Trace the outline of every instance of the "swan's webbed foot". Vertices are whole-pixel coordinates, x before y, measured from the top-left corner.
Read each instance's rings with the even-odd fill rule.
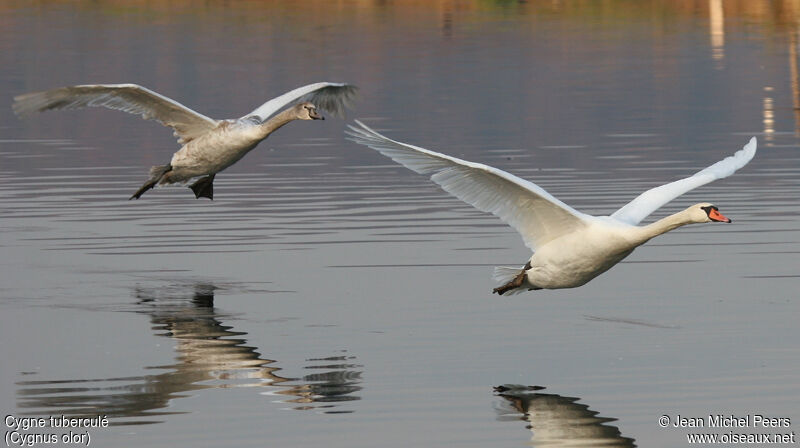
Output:
[[[205,197],[213,201],[213,181],[216,174],[211,174],[211,175],[201,178],[192,184],[190,187],[194,193],[197,199]]]
[[[510,290],[521,287],[526,279],[526,274],[527,270],[531,269],[530,261],[528,261],[518,275],[513,279],[507,283],[499,287],[493,289],[493,293],[498,293],[496,294],[502,295]],[[534,287],[528,290],[535,289],[542,289]]]
[[[150,173],[151,177],[129,198],[129,200],[136,199],[138,200],[145,192],[155,187],[162,179],[166,174],[172,170],[172,166],[169,164],[165,165],[152,167]]]
[[[525,280],[526,272],[523,270],[511,281],[499,287],[493,289],[493,293],[498,293],[496,294],[502,295],[510,290],[521,287]]]

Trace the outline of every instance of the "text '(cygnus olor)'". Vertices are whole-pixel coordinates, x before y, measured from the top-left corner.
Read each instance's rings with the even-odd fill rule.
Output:
[[[427,174],[446,191],[480,210],[493,213],[520,233],[524,242],[534,253],[523,267],[495,267],[495,279],[502,284],[493,291],[499,294],[521,292],[527,290],[569,288],[581,286],[607,270],[626,257],[637,247],[657,236],[686,224],[710,222],[731,222],[711,203],[700,203],[648,225],[638,226],[643,219],[668,202],[688,191],[718,179],[729,176],[749,162],[755,156],[757,144],[755,136],[741,150],[689,177],[648,190],[611,215],[597,217],[579,212],[556,198],[537,185],[494,167],[467,161],[390,139],[356,121],[360,127],[349,126],[351,131],[347,132],[351,140],[374,149],[417,173]]]
[[[265,103],[250,113],[238,119],[216,120],[198,113],[173,100],[141,86],[133,84],[103,85],[81,85],[25,94],[15,97],[14,110],[20,116],[48,110],[90,107],[104,107],[140,115],[145,119],[154,119],[173,129],[181,147],[173,156],[169,164],[151,167],[150,178],[129,199],[138,199],[145,192],[157,185],[183,183],[193,178],[202,177],[190,186],[197,198],[206,197],[213,200],[213,181],[216,174],[235,163],[274,131],[293,120],[311,120],[324,119],[317,111],[317,107],[339,115],[353,96],[356,88],[348,84],[325,82],[319,82],[294,89]],[[278,113],[283,107],[299,101],[300,102]]]

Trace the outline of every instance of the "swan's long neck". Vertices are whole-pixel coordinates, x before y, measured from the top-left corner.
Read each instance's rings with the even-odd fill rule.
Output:
[[[640,238],[643,240],[641,244],[655,237],[675,229],[684,225],[695,223],[695,221],[691,219],[689,211],[688,209],[661,219],[648,225],[640,227]]]
[[[293,108],[290,108],[276,115],[265,122],[259,125],[259,132],[262,140],[267,137],[279,128],[292,121],[298,119]]]

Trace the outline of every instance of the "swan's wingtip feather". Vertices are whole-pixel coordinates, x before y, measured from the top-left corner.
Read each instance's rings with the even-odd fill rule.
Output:
[[[748,150],[748,152],[755,152],[757,148],[757,139],[754,135],[745,146],[744,149]]]
[[[41,91],[37,92],[30,92],[14,96],[14,103],[12,104],[12,108],[15,114],[19,117],[28,117],[38,112],[42,112],[52,108],[48,100],[47,91]]]
[[[374,139],[374,132],[360,121],[355,119],[355,123],[362,127],[360,128],[347,123],[349,130],[345,130],[344,133],[349,136],[348,138],[351,140],[356,141],[356,139],[364,140],[365,139]]]
[[[369,133],[376,134],[378,133],[358,119],[354,119],[354,121],[357,125],[361,127],[360,129],[349,125],[348,126],[356,131],[360,131],[362,133]]]
[[[303,98],[314,103],[317,107],[327,111],[333,116],[344,117],[345,113],[345,109],[351,108],[351,104],[356,97],[358,92],[358,87],[352,84],[344,83],[323,82],[305,86],[308,87],[315,87],[311,92],[300,98]]]
[[[734,155],[737,159],[744,159],[742,166],[746,165],[749,161],[753,159],[756,153],[757,149],[757,139],[754,135],[743,148]],[[741,156],[737,158],[736,156]]]
[[[345,134],[351,136],[350,140],[372,147],[373,149],[377,149],[373,145],[379,142],[387,142],[389,139],[379,133],[363,123],[359,119],[354,119],[354,121],[359,127],[348,124],[347,126],[351,131],[344,130]]]

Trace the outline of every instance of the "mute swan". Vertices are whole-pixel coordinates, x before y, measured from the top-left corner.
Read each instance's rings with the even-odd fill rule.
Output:
[[[684,193],[714,180],[730,176],[754,157],[757,144],[754,136],[742,150],[689,177],[648,190],[611,215],[597,217],[582,213],[565,204],[535,184],[493,167],[467,161],[387,138],[356,120],[360,127],[348,126],[352,131],[346,131],[352,141],[369,147],[420,174],[427,174],[446,191],[480,210],[493,213],[520,233],[524,242],[534,253],[524,267],[496,267],[494,279],[503,283],[492,291],[501,295],[507,292],[517,293],[527,290],[569,288],[581,286],[610,268],[630,254],[635,248],[657,236],[686,224],[710,222],[731,222],[713,204],[701,203],[645,226],[637,226],[640,222],[658,208]]]
[[[316,111],[316,106],[339,115],[355,93],[355,86],[339,83],[319,82],[294,89],[265,103],[250,113],[238,119],[216,120],[198,113],[169,98],[136,84],[100,85],[80,85],[15,96],[14,111],[22,117],[37,112],[60,109],[76,109],[84,107],[104,107],[140,115],[145,119],[154,119],[173,129],[181,147],[173,156],[169,164],[151,167],[150,178],[129,199],[138,199],[145,192],[157,185],[180,183],[205,175],[190,186],[197,198],[206,197],[213,200],[213,182],[215,175],[236,162],[274,131],[293,120],[312,120],[325,119]],[[277,114],[280,109],[296,101],[304,101]]]

